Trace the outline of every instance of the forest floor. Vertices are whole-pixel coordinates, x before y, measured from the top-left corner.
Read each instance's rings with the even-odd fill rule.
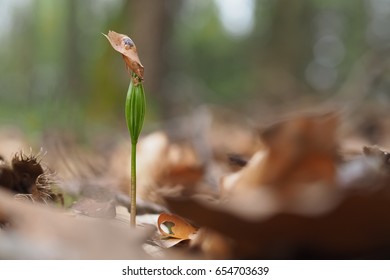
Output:
[[[72,135],[53,133],[42,138],[41,151],[30,150],[31,145],[17,128],[3,128],[0,132],[0,259],[309,259],[388,259],[390,255],[390,123],[385,114],[366,114],[354,119],[335,111],[290,114],[283,118],[269,118],[260,123],[243,118],[226,109],[202,107],[194,118],[184,118],[166,129],[143,134],[137,148],[137,228],[131,228],[129,212],[130,160],[130,141],[121,135],[86,146],[78,143]]]

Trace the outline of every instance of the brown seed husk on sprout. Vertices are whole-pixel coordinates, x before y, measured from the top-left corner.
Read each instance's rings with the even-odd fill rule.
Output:
[[[143,80],[144,76],[144,68],[140,61],[138,56],[137,49],[133,41],[126,35],[118,33],[113,31],[109,31],[107,35],[103,34],[109,41],[112,47],[117,51],[122,54],[124,60],[126,64],[126,68],[130,71],[133,71],[137,75],[140,80]],[[138,81],[134,84],[137,85]]]

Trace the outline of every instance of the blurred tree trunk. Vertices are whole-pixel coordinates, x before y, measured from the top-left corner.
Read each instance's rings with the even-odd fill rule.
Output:
[[[78,49],[79,39],[79,33],[78,20],[77,15],[80,7],[79,6],[82,2],[75,0],[67,0],[67,6],[66,29],[65,34],[66,38],[65,43],[66,41],[65,58],[66,56],[65,65],[65,73],[66,77],[65,82],[66,82],[65,89],[66,89],[65,94],[74,98],[74,100],[79,100],[81,96],[79,96],[81,91],[80,86],[82,85],[81,80],[81,76],[80,53]]]
[[[270,101],[279,102],[287,97],[291,98],[296,94],[300,94],[306,90],[304,85],[301,81],[304,74],[304,70],[311,55],[311,32],[310,28],[311,16],[310,9],[311,5],[310,1],[304,0],[297,0],[293,1],[287,0],[278,0],[273,3],[272,17],[269,32],[266,39],[266,43],[257,62],[256,68],[262,82],[261,86],[261,91],[268,95],[267,97]],[[264,38],[261,38],[261,42],[257,42],[257,46],[263,44]]]
[[[170,92],[164,90],[163,83],[168,71],[170,64],[167,50],[171,43],[174,20],[179,10],[180,4],[179,0],[145,0],[141,1],[131,1],[131,5],[127,5],[128,16],[126,17],[132,32],[129,32],[137,45],[139,57],[145,68],[145,85],[147,94],[153,98],[149,98],[149,104],[155,107],[159,112],[160,117],[164,119],[172,117],[174,113],[173,102]]]

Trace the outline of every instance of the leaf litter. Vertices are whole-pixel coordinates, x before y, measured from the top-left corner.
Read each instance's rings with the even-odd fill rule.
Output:
[[[129,199],[128,195],[130,166],[129,143],[125,140],[112,143],[109,148],[85,150],[75,141],[62,143],[61,138],[44,140],[47,155],[43,158],[14,151],[14,156],[9,160],[2,158],[0,165],[0,258],[95,259],[142,259],[146,258],[165,259],[309,259],[385,259],[390,257],[390,164],[388,147],[373,146],[359,134],[344,134],[340,127],[346,120],[337,112],[292,115],[266,126],[247,125],[244,120],[232,120],[226,117],[226,111],[203,107],[199,111],[202,118],[183,119],[183,128],[189,122],[194,131],[182,130],[182,136],[169,130],[152,132],[141,139],[138,146],[137,171],[139,191],[137,210],[137,231],[129,228]],[[0,146],[9,145],[5,140]]]

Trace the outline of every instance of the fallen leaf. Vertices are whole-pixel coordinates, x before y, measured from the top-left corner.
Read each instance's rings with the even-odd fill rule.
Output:
[[[167,238],[163,236],[161,236],[161,234],[156,233],[156,235],[152,237],[152,239],[153,243],[159,247],[167,249],[170,248],[180,245],[178,244],[184,241],[189,239],[171,238]]]
[[[208,228],[200,228],[195,237],[191,241],[189,245],[192,250],[197,249],[208,259],[229,259],[233,257],[232,245],[232,241],[228,238],[217,232]]]
[[[210,228],[229,238],[233,241],[232,253],[234,259],[359,259],[388,259],[390,255],[390,207],[389,198],[379,191],[375,193],[352,194],[347,197],[331,210],[320,215],[300,215],[288,213],[279,213],[266,218],[255,220],[250,220],[237,216],[233,211],[191,199],[167,199],[169,209],[195,222],[203,228]]]
[[[146,201],[153,202],[164,206],[164,201],[162,195],[175,194],[179,195],[183,192],[195,192],[204,175],[204,167],[198,155],[192,146],[185,143],[173,143],[164,132],[158,131],[141,138],[137,146],[137,195]],[[115,151],[111,154],[110,169],[110,174],[121,181],[120,186],[123,193],[128,193],[131,167],[130,154],[130,143],[127,141],[119,145]]]
[[[163,184],[175,186],[176,185],[192,186],[202,178],[204,172],[203,167],[198,157],[193,148],[189,145],[184,144],[170,143],[168,153],[166,156],[166,165],[161,178],[160,179]]]
[[[75,214],[43,204],[34,204],[16,200],[7,192],[0,190],[0,220],[4,218],[11,223],[1,232],[0,245],[0,259],[146,259],[151,257],[142,250],[142,245],[151,233],[150,230],[143,229],[131,230],[128,225],[114,219],[95,219],[85,216]]]
[[[363,156],[360,151],[360,156],[355,157],[351,160],[342,162],[338,167],[337,174],[337,184],[341,189],[348,190],[369,190],[388,189],[390,182],[390,154],[375,146],[373,147],[364,146],[363,149]]]
[[[117,52],[121,53],[126,64],[127,69],[132,71],[137,74],[137,75],[142,81],[144,77],[144,68],[140,61],[138,56],[137,49],[133,41],[126,35],[114,32],[115,31],[109,31],[107,35],[103,34],[109,41],[111,45]]]
[[[389,173],[390,169],[390,153],[379,148],[380,147],[375,146],[371,147],[365,146],[364,148],[363,146],[363,151],[366,157],[376,158],[380,163],[383,170],[387,170]]]
[[[184,240],[191,239],[197,231],[198,230],[185,220],[182,218],[174,214],[162,213],[159,217],[157,223],[158,228],[161,234],[166,237],[170,237]],[[161,228],[164,226],[165,230]]]
[[[91,217],[100,218],[114,218],[116,215],[116,209],[114,203],[114,201],[99,201],[89,198],[81,198],[81,199],[74,203],[71,209],[77,213]]]
[[[307,186],[321,185],[324,188],[333,188],[336,180],[336,161],[337,157],[336,150],[336,141],[335,137],[338,120],[338,115],[334,113],[319,115],[302,115],[281,121],[271,126],[264,130],[261,136],[265,147],[257,151],[243,168],[238,173],[234,173],[223,178],[221,182],[221,192],[229,194],[233,197],[244,189],[259,188],[269,188],[283,201],[287,202],[293,200],[296,196],[300,197],[300,192]]]
[[[233,154],[242,156],[246,158],[252,156],[262,145],[259,135],[258,129],[253,125],[251,121],[243,117],[243,114],[234,110],[229,109],[216,106],[209,106],[206,108],[204,107],[198,110],[196,117],[204,122],[198,125],[203,129],[199,132],[206,137],[206,145],[212,150],[213,156],[216,160],[226,161],[226,154]]]

